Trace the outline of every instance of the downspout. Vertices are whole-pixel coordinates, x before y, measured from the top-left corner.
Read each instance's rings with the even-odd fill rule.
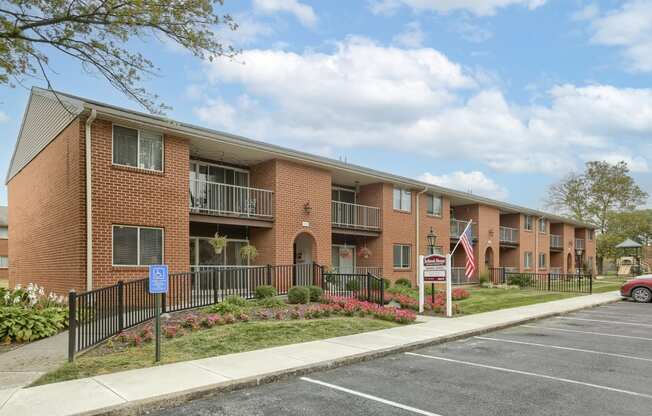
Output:
[[[416,216],[416,242],[415,246],[416,250],[415,259],[415,264],[417,264],[420,253],[420,211],[419,196],[424,193],[429,189],[425,188],[416,194],[416,206],[415,210]],[[419,278],[417,277],[417,283]]]
[[[97,115],[96,109],[92,109],[85,123],[85,162],[86,200],[86,290],[89,291],[93,289],[93,255],[92,232],[92,177],[91,146],[91,126]]]

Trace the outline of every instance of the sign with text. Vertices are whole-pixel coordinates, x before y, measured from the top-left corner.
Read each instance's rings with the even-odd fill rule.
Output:
[[[446,257],[442,255],[434,254],[424,257],[423,264],[423,282],[445,282],[447,275],[447,270]]]
[[[153,294],[162,293],[167,293],[169,285],[168,269],[168,265],[149,265],[149,293]]]

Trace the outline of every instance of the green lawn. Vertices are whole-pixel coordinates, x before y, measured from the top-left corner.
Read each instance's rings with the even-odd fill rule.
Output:
[[[570,293],[547,292],[537,291],[529,289],[519,289],[489,288],[471,287],[466,289],[472,294],[469,298],[460,301],[456,301],[460,308],[461,314],[472,314],[486,312],[501,309],[522,306],[551,301],[573,297],[579,295]]]
[[[623,279],[624,278],[613,277],[609,277],[604,279],[594,280],[593,285],[593,293],[602,293],[606,292],[619,290],[623,283],[628,280],[627,278]]]
[[[342,317],[323,319],[288,321],[264,321],[246,322],[220,326],[193,332],[181,337],[162,340],[162,364],[203,358],[328,338],[394,327],[400,324],[371,318]],[[129,347],[123,351],[108,352],[106,348],[91,351],[77,358],[74,363],[67,363],[58,369],[46,374],[36,381],[33,385],[39,385],[132,369],[153,366],[154,349],[153,342],[139,347]]]

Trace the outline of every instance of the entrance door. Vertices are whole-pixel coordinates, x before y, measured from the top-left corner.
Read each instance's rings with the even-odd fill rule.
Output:
[[[332,261],[335,268],[338,273],[345,274],[355,274],[355,247],[350,246],[346,246],[334,245],[332,249]]]

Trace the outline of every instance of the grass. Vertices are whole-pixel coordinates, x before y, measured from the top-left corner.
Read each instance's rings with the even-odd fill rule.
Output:
[[[194,332],[181,337],[162,340],[162,364],[184,361],[291,344],[390,328],[400,324],[370,318],[342,317],[324,319],[289,321],[266,321],[246,322],[220,326]],[[66,364],[55,370],[44,375],[32,384],[33,386],[138,368],[153,366],[154,348],[153,342],[139,347],[133,347],[107,354],[105,347],[101,350],[93,350],[77,358],[75,362]]]
[[[594,280],[593,285],[593,293],[602,293],[606,292],[619,290],[622,285],[625,281],[630,280],[627,278],[609,277],[607,278],[602,278],[598,280]]]
[[[530,289],[514,289],[470,287],[466,289],[472,294],[469,298],[460,301],[456,301],[460,308],[461,314],[465,315],[492,311],[496,310],[546,302],[568,298],[576,296],[578,294],[566,293],[537,291]]]

